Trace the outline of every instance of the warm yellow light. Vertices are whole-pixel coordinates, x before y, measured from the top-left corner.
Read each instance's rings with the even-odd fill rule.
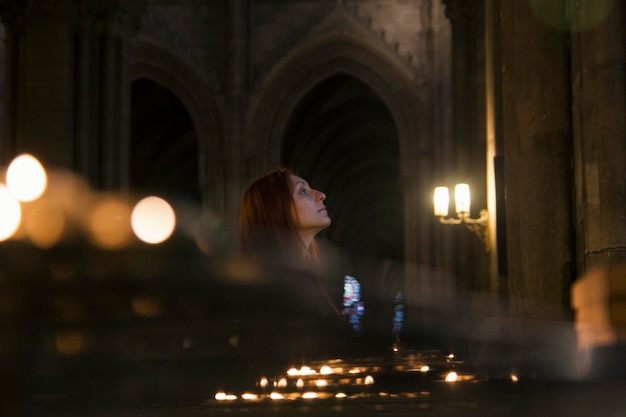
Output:
[[[305,399],[314,399],[318,398],[318,394],[314,392],[306,392],[302,394],[302,398]]]
[[[33,156],[29,154],[22,154],[13,159],[8,168],[6,176],[7,186],[11,192],[15,195],[18,200],[26,202],[35,200],[42,195],[46,188],[47,184],[47,176],[44,168],[40,162]]]
[[[272,392],[270,395],[270,398],[273,400],[279,400],[284,399],[284,396],[281,394],[276,392]]]
[[[66,224],[66,220],[64,214],[61,209],[53,205],[47,204],[42,204],[43,201],[36,206],[31,208],[25,215],[24,224],[27,234],[31,242],[36,246],[43,249],[47,249],[55,245],[61,238]]]
[[[435,216],[448,216],[449,198],[449,192],[447,187],[436,187],[434,193],[434,212]]]
[[[425,365],[420,368],[420,371],[425,373],[429,371],[430,369],[428,365]]]
[[[55,336],[56,347],[58,351],[62,354],[67,355],[75,355],[79,353],[83,350],[84,346],[84,339],[82,334],[78,331],[65,331],[61,332],[57,332]]]
[[[341,392],[340,392],[335,395],[335,398],[345,398],[348,396],[345,393]]]
[[[258,395],[253,393],[243,393],[242,395],[242,399],[247,400],[256,400],[258,399]]]
[[[316,380],[316,386],[319,387],[323,387],[328,385],[328,382],[324,379],[318,379],[320,380]]]
[[[316,371],[307,366],[302,366],[300,370],[300,375],[312,375],[316,373]]]
[[[237,396],[233,394],[227,394],[223,392],[219,392],[215,394],[215,399],[219,401],[232,401],[237,399]]]
[[[111,198],[102,201],[97,205],[91,214],[90,219],[90,226],[94,243],[103,248],[108,249],[117,249],[123,247],[127,242],[131,235],[130,222],[130,208],[122,201],[115,198]]]
[[[457,184],[455,187],[455,195],[456,213],[469,213],[470,209],[470,190],[468,184]]]
[[[20,224],[22,214],[19,202],[11,192],[5,186],[0,184],[0,241],[8,239],[15,233]]]
[[[304,385],[304,383],[302,379],[298,379],[296,383],[297,388],[302,388]]]
[[[148,296],[134,296],[131,301],[131,306],[134,313],[140,316],[147,317],[152,317],[160,314],[161,310],[161,305],[158,299]]]
[[[366,375],[365,382],[364,380],[365,385],[370,385],[374,384],[374,378],[372,376],[368,375],[367,377]]]
[[[158,197],[152,196],[145,198],[138,203],[132,211],[131,220],[132,229],[138,238],[147,243],[155,244],[160,243],[169,238],[174,230],[176,223],[176,219],[174,211],[170,205],[164,200]]]
[[[277,385],[278,387],[283,388],[287,386],[287,380],[286,378],[282,378],[278,381]]]
[[[450,372],[446,375],[445,380],[447,382],[453,382],[457,381],[458,377],[457,373],[452,371],[453,372]]]
[[[262,377],[259,381],[259,385],[263,388],[267,387],[267,386],[269,382],[267,378],[266,377]]]
[[[323,375],[327,375],[332,374],[333,371],[331,367],[327,366],[324,366],[320,369],[320,373]]]

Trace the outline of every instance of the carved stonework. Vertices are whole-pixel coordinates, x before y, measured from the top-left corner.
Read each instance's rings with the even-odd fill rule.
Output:
[[[470,12],[472,8],[477,6],[478,1],[472,0],[442,0],[444,7],[444,11],[445,15],[453,25],[460,21],[466,18]]]
[[[95,21],[95,27],[103,32],[126,38],[132,37],[139,31],[140,23],[140,15],[145,9],[145,1],[141,0],[119,0],[98,4],[97,15]]]
[[[76,25],[80,28],[86,29],[95,25],[96,28],[105,28],[118,35],[125,36],[133,36],[139,28],[139,17],[144,9],[145,0],[113,0],[105,2],[94,0],[83,0],[76,2],[69,0],[0,0],[0,16],[5,26],[19,32],[32,19],[59,18],[68,18],[73,17]]]
[[[0,3],[0,16],[5,26],[17,32],[21,31],[30,19],[47,18],[58,16],[67,15],[69,8],[68,2],[63,0],[31,0],[27,1],[21,0],[2,0]]]

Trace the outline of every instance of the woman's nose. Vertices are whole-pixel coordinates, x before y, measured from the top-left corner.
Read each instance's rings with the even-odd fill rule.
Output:
[[[322,192],[321,191],[317,191],[317,201],[324,201],[326,199],[326,195]]]

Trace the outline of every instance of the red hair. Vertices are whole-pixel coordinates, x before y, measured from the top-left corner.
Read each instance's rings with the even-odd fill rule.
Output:
[[[266,258],[276,257],[280,261],[281,256],[283,261],[306,257],[316,260],[318,259],[318,246],[314,239],[307,250],[298,234],[292,214],[293,199],[290,175],[298,175],[289,169],[281,167],[262,176],[251,183],[244,192],[241,203],[239,233],[241,250],[243,254],[260,256]]]

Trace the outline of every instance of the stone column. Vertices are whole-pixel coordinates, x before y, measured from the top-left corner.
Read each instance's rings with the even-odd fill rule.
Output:
[[[444,0],[445,12],[452,25],[452,157],[455,163],[445,175],[448,187],[452,187],[457,183],[466,182],[470,184],[472,197],[471,216],[477,218],[480,210],[486,208],[486,187],[485,156],[486,152],[485,79],[485,41],[484,0]],[[456,244],[456,260],[461,287],[466,289],[490,291],[491,287],[489,257],[482,242],[462,226],[451,227],[446,225],[450,229],[447,233],[453,233]]]
[[[121,0],[108,2],[59,0],[54,2],[38,0],[5,0],[2,4],[2,14],[7,32],[7,79],[5,139],[2,157],[5,161],[22,152],[34,153],[47,165],[71,168],[83,175],[96,187],[111,189],[127,188],[128,182],[129,98],[130,87],[128,45],[140,6],[139,0]]]
[[[580,369],[585,377],[624,378],[626,370],[621,364],[626,346],[626,318],[624,305],[626,274],[626,211],[624,207],[626,200],[626,107],[625,92],[626,12],[623,1],[604,2],[579,1],[572,3],[571,15],[572,37],[572,73],[573,123],[575,166],[576,241],[578,278],[571,287],[572,306],[575,310],[575,324],[578,348],[583,358],[589,358]]]
[[[55,2],[7,0],[1,3],[1,12],[6,31],[6,61],[5,130],[2,160],[6,163],[19,153],[26,152],[35,154],[44,164],[66,166],[71,165],[70,148],[73,133],[67,128],[72,122],[72,64],[71,59],[72,49],[69,41],[70,13],[70,1]]]
[[[568,59],[568,33],[566,27],[548,24],[531,5],[544,5],[551,17],[565,16],[563,3],[520,0],[500,1],[501,13],[503,92],[503,125],[505,160],[506,212],[508,278],[512,315],[525,317],[562,319],[567,313],[569,285],[573,272],[572,189],[572,162],[570,116],[570,85]]]
[[[575,144],[577,235],[578,269],[579,273],[593,264],[626,260],[626,102],[624,94],[626,90],[625,74],[626,38],[626,7],[622,1],[604,2],[580,1],[573,4],[572,13],[572,65],[573,127]]]
[[[92,66],[100,69],[100,77],[101,95],[94,97],[94,107],[99,106],[98,117],[100,126],[99,169],[98,177],[100,186],[107,189],[120,189],[128,192],[130,177],[129,168],[130,154],[130,38],[138,28],[138,2],[120,0],[113,2],[106,2],[101,5],[95,23],[95,33],[86,33],[92,41],[95,34],[98,43],[91,57]],[[78,138],[77,142],[88,143],[90,138]]]
[[[226,37],[224,54],[225,58],[225,71],[224,90],[227,117],[226,126],[227,159],[225,161],[225,188],[226,192],[224,212],[228,223],[236,229],[242,188],[245,184],[242,177],[247,175],[243,173],[244,161],[247,154],[241,150],[246,149],[244,135],[246,131],[246,115],[248,91],[248,61],[249,57],[248,44],[249,27],[248,23],[249,13],[249,0],[232,0],[227,3]]]

